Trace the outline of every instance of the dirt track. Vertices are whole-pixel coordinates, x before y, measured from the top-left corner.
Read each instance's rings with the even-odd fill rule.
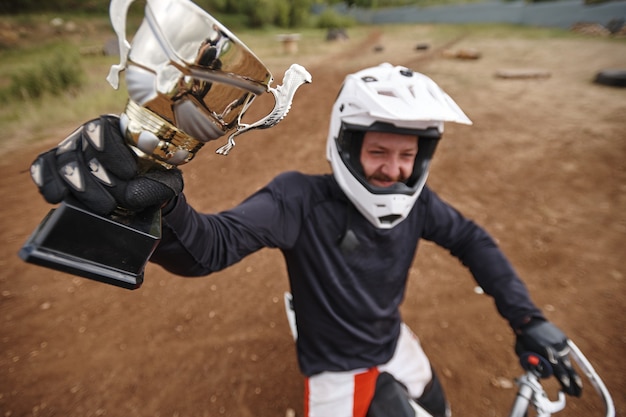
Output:
[[[442,44],[423,54],[412,49],[423,33],[417,30],[391,42],[384,31],[374,32],[366,43],[346,42],[325,57],[286,57],[271,63],[274,74],[281,74],[289,61],[301,61],[313,75],[313,84],[300,89],[289,117],[275,128],[242,136],[230,157],[213,156],[211,143],[185,170],[187,196],[198,209],[214,211],[230,207],[282,171],[295,169],[311,173],[329,172],[324,152],[328,112],[345,73],[384,61],[407,65],[431,75],[458,103],[475,123],[472,127],[447,126],[428,181],[441,196],[486,227],[495,236],[529,286],[537,305],[585,351],[613,394],[618,415],[626,414],[626,343],[624,247],[626,239],[626,90],[592,85],[593,74],[601,68],[626,68],[626,43],[582,39],[494,39],[468,36],[448,48],[478,48],[483,58],[469,61],[441,57]],[[143,288],[131,292],[22,263],[15,253],[50,207],[40,198],[26,171],[32,158],[62,138],[51,138],[46,143],[24,151],[10,162],[3,162],[0,186],[4,198],[0,228],[0,337],[0,416],[284,416],[289,408],[301,415],[302,385],[281,301],[288,284],[279,252],[265,249],[227,270],[210,277],[188,280],[173,276],[150,264]],[[520,373],[512,348],[513,336],[487,297],[476,295],[471,277],[453,258],[433,245],[423,244],[418,252],[403,313],[441,374],[456,416],[504,416],[513,399],[514,390],[501,387],[500,380],[511,380]],[[492,74],[505,68],[542,69],[552,73],[548,79],[500,80]],[[585,395],[560,416],[600,416],[589,384]],[[384,52],[373,52],[374,44],[386,45]]]

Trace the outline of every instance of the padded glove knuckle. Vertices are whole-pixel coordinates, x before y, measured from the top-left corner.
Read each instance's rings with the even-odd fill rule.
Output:
[[[40,155],[32,164],[30,170],[31,176],[39,191],[47,202],[51,204],[55,204],[60,202],[67,196],[68,192],[67,188],[64,182],[60,177],[56,169],[55,156],[55,149]]]
[[[123,136],[119,129],[119,122],[117,118],[113,116],[102,116],[100,119],[91,121],[84,125],[82,135],[85,161],[92,164],[94,160],[102,167],[114,176],[123,180],[129,180],[137,174],[137,168],[136,157],[126,144]]]
[[[109,191],[119,181],[101,161],[115,161],[115,169],[119,165],[125,168],[120,170],[125,175],[129,176],[128,172],[136,173],[136,164],[131,152],[125,145],[120,133],[115,134],[116,117],[112,116],[104,116],[85,123],[60,142],[57,147],[39,156],[31,166],[31,176],[46,201],[52,204],[57,204],[71,195],[97,214],[107,214],[113,211],[117,205],[116,200]],[[106,148],[109,141],[118,145],[109,147],[113,150],[109,152]],[[108,126],[104,130],[103,125]],[[122,151],[122,147],[127,148]]]
[[[144,174],[138,175],[138,158],[127,144],[119,128],[119,117],[107,115],[87,122],[73,132],[55,148],[39,156],[31,166],[31,177],[48,203],[57,204],[71,195],[95,213],[103,215],[109,214],[119,207],[130,210],[139,211],[150,207],[161,206],[183,191],[182,173],[176,168],[168,170],[156,165]]]

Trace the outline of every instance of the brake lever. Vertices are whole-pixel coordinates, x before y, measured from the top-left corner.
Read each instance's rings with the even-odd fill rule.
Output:
[[[570,340],[568,340],[568,345],[570,348],[570,355],[574,360],[594,387],[605,404],[606,417],[615,417],[615,407],[611,396],[608,390],[602,380],[596,372],[591,364],[578,347]]]

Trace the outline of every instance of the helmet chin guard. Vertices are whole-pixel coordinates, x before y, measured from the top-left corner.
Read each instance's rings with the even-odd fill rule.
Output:
[[[433,81],[426,76],[404,67],[384,63],[347,76],[332,110],[327,146],[327,158],[331,165],[334,177],[346,195],[359,211],[377,228],[386,229],[396,226],[407,216],[425,185],[431,160],[438,142],[442,135],[444,122],[454,122],[468,125],[473,124],[455,102]],[[379,131],[415,135],[418,140],[418,149],[411,177],[404,183],[399,183],[387,188],[372,186],[365,178],[360,161],[360,151],[364,134],[368,131]]]

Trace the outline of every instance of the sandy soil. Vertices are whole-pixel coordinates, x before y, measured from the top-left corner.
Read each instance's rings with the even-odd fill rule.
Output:
[[[188,199],[201,210],[214,211],[230,207],[286,169],[314,173],[329,172],[324,150],[329,109],[345,73],[384,61],[407,65],[431,75],[459,104],[474,122],[474,127],[447,126],[428,182],[441,196],[486,227],[496,237],[529,287],[536,302],[586,353],[613,394],[618,416],[626,413],[624,282],[626,271],[622,263],[626,233],[626,90],[592,84],[595,73],[602,68],[626,68],[626,43],[592,39],[499,39],[468,35],[451,45],[433,44],[429,51],[416,51],[412,46],[423,38],[408,28],[402,39],[377,29],[366,42],[347,41],[331,48],[322,56],[287,56],[270,63],[275,74],[280,74],[292,60],[304,64],[313,76],[313,84],[300,89],[289,117],[275,128],[243,135],[229,157],[214,156],[212,142],[184,169]],[[281,300],[288,283],[279,251],[263,250],[225,271],[204,278],[182,279],[149,264],[143,288],[133,292],[23,263],[15,254],[49,208],[31,182],[27,170],[35,155],[63,138],[53,137],[2,162],[0,184],[3,200],[0,230],[0,416],[285,416],[289,409],[302,416],[302,384]],[[506,385],[521,373],[512,349],[513,335],[486,296],[476,295],[471,277],[454,258],[435,246],[423,244],[416,258],[403,311],[406,320],[421,338],[429,356],[440,373],[456,416],[505,416],[516,392]],[[571,400],[563,416],[603,415],[589,383],[583,398]],[[501,69],[538,69],[551,73],[547,79],[497,79],[493,74]],[[481,52],[481,59],[465,60],[443,57],[442,49],[472,48]],[[251,109],[251,117],[263,113],[260,107]],[[384,51],[375,52],[374,45],[385,45]],[[556,384],[546,383],[554,396]]]

